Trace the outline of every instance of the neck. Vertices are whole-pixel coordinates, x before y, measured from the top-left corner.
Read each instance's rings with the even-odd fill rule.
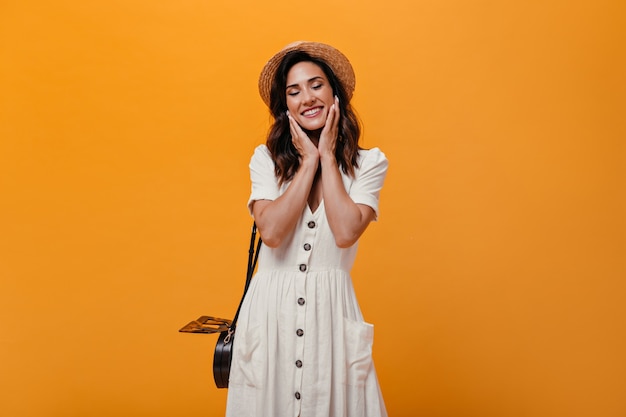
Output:
[[[315,130],[305,130],[305,132],[309,138],[315,145],[317,147],[319,143],[319,139],[320,139],[322,129],[319,129]]]

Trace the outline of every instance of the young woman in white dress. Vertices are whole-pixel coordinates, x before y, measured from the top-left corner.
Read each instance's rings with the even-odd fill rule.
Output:
[[[377,219],[379,196],[387,170],[387,158],[378,148],[366,150],[359,147],[360,125],[350,105],[355,85],[354,71],[348,59],[332,46],[315,42],[297,42],[287,46],[272,57],[264,67],[259,80],[259,90],[274,119],[266,144],[257,147],[250,161],[252,189],[248,205],[263,240],[257,271],[244,300],[238,322],[230,376],[227,409],[227,417],[381,417],[387,415],[372,359],[373,326],[364,320],[353,289],[350,272],[355,258],[358,240],[371,221]]]

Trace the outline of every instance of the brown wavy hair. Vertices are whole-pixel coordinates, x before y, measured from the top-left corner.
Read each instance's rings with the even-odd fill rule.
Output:
[[[360,148],[358,144],[361,132],[360,122],[349,102],[344,88],[328,65],[323,61],[301,51],[293,51],[286,55],[279,66],[271,86],[270,95],[270,111],[275,121],[269,131],[266,144],[275,163],[275,173],[281,184],[292,179],[299,167],[300,163],[299,155],[292,142],[287,115],[286,90],[287,74],[294,65],[300,62],[311,62],[319,66],[323,71],[328,80],[333,92],[339,98],[340,118],[338,126],[338,139],[336,145],[335,156],[339,166],[346,175],[354,176],[354,171],[358,166],[358,152]]]

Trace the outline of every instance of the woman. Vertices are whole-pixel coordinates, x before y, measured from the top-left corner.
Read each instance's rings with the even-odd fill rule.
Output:
[[[358,121],[349,103],[356,84],[352,65],[343,54],[331,46],[313,42],[298,42],[287,46],[268,61],[259,78],[259,92],[275,118],[265,144],[256,148],[250,163],[252,190],[248,205],[263,240],[257,271],[241,308],[234,347],[228,394],[227,417],[372,417],[387,416],[372,360],[373,326],[364,321],[355,296],[349,273],[355,258],[358,239],[378,213],[378,199],[387,169],[386,156],[378,149],[365,150],[358,147],[360,132]]]

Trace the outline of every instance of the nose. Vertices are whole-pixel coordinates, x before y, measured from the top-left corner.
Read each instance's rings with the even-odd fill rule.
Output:
[[[309,90],[304,90],[302,93],[301,98],[302,96],[302,103],[306,105],[312,104],[316,99],[315,95]]]

